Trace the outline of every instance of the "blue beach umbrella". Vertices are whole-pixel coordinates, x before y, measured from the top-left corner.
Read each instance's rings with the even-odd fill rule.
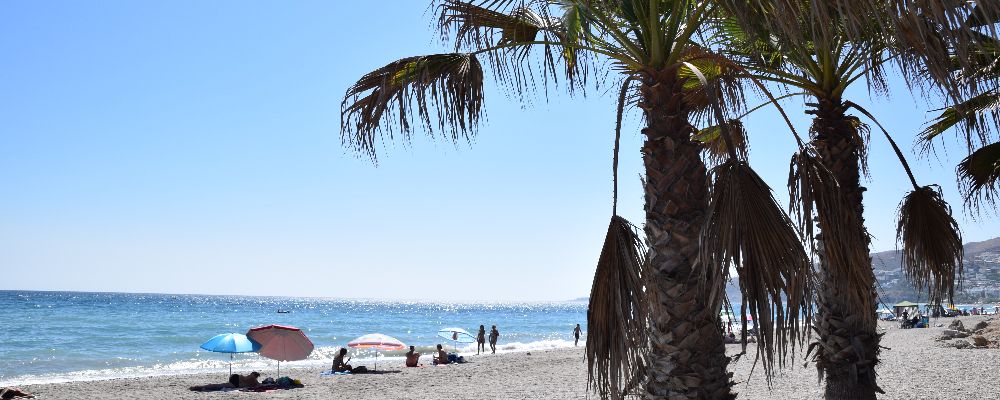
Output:
[[[213,337],[200,346],[202,349],[214,352],[230,353],[230,375],[232,374],[231,365],[234,353],[256,352],[261,348],[261,344],[243,334],[235,333],[228,333],[226,334],[220,334]]]
[[[451,327],[453,328],[445,328],[438,331],[437,336],[455,342],[456,352],[458,351],[457,343],[472,343],[476,341],[476,338],[469,332],[461,328]]]

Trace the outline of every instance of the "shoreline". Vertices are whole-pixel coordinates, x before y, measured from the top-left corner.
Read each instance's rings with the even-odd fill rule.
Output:
[[[121,379],[138,379],[219,374],[224,373],[228,375],[229,368],[227,355],[223,353],[207,353],[207,358],[198,362],[216,364],[212,367],[201,367],[156,369],[152,366],[141,366],[121,368],[64,372],[15,377],[0,379],[0,387],[22,387],[83,382],[97,382]],[[550,339],[526,343],[516,342],[498,344],[497,355],[567,349],[572,348],[572,340],[558,339]],[[261,371],[276,370],[278,362],[250,353],[250,355],[237,354],[232,366],[234,374],[240,371],[249,372],[253,370]],[[328,357],[281,363],[281,370],[318,370],[331,363],[333,352],[340,346],[327,346],[324,351],[317,348],[313,355],[329,353]],[[405,358],[402,351],[392,351],[389,356],[380,351],[377,361],[379,365],[402,365]],[[359,365],[372,365],[376,361],[371,352],[352,355],[353,363]],[[460,348],[458,354],[465,357],[476,356],[475,350],[469,350],[475,344],[470,344]],[[434,345],[417,345],[417,351],[425,355],[430,354],[434,349]],[[454,347],[447,343],[442,343],[447,351],[454,352]],[[187,364],[191,361],[182,361],[170,365]],[[581,339],[581,348],[584,342],[585,334]]]
[[[586,391],[587,375],[583,346],[560,349],[502,352],[495,355],[466,356],[470,363],[437,367],[403,368],[401,360],[379,360],[379,373],[336,376],[319,376],[323,368],[281,367],[282,375],[301,380],[305,388],[269,392],[265,394],[234,391],[202,393],[189,391],[188,386],[224,382],[228,373],[206,373],[19,386],[41,399],[71,399],[80,398],[103,399],[138,398],[158,400],[177,399],[250,399],[291,398],[311,400],[328,399],[434,399],[443,397],[460,399],[483,398],[508,399],[594,399],[595,395]],[[1000,377],[1000,349],[956,349],[936,340],[954,318],[932,319],[932,327],[924,329],[901,329],[894,322],[880,322],[879,327],[883,333],[881,363],[877,369],[879,384],[887,392],[877,399],[996,399],[995,383]],[[754,349],[751,343],[747,355],[729,365],[735,384],[733,389],[741,399],[761,399],[804,400],[822,398],[823,388],[813,364],[802,360],[804,353],[798,350],[786,369],[778,370],[769,388],[760,365],[753,367]],[[991,317],[970,316],[958,318],[968,327]],[[727,345],[727,354],[732,356],[740,352],[740,344]],[[262,378],[275,376],[275,368],[261,369]],[[427,365],[431,357],[425,354],[420,361]],[[355,361],[351,364],[372,366]],[[251,371],[233,370],[245,374]]]

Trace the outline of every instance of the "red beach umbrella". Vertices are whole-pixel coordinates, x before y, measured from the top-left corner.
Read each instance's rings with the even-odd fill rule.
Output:
[[[278,361],[278,374],[280,377],[280,361],[293,361],[306,359],[314,349],[314,345],[308,337],[297,327],[278,325],[268,325],[250,329],[246,336],[262,344],[258,352],[262,356]]]

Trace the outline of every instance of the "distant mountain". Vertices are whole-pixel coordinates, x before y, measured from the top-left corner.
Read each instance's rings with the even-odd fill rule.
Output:
[[[995,302],[1000,300],[1000,238],[995,238],[980,242],[971,242],[964,245],[964,278],[961,289],[957,288],[955,301],[959,303],[970,302]],[[875,253],[871,254],[873,267],[885,302],[894,302],[900,300],[908,300],[913,301],[926,299],[926,294],[917,292],[902,273],[901,252],[897,250]]]
[[[1000,254],[1000,237],[980,242],[973,242],[967,243],[963,246],[966,260],[974,260],[983,256],[989,257],[992,254]],[[871,254],[873,266],[875,270],[900,270],[902,261],[899,249],[890,251],[885,251]]]

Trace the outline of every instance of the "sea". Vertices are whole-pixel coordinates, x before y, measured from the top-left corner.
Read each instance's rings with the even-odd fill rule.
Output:
[[[244,333],[256,326],[278,324],[299,327],[315,343],[315,350],[307,360],[280,363],[280,367],[315,367],[318,372],[329,365],[336,351],[353,339],[369,333],[380,333],[392,336],[428,355],[437,343],[464,354],[475,354],[475,344],[457,344],[437,336],[439,330],[448,327],[464,328],[474,335],[480,325],[496,325],[500,334],[497,352],[522,352],[573,346],[572,329],[579,323],[585,332],[587,303],[580,301],[541,303],[449,303],[280,297],[27,291],[0,291],[1,320],[0,333],[0,386],[5,386],[200,373],[228,373],[231,355],[201,350],[200,345],[219,333]],[[274,372],[278,363],[253,353],[235,354],[231,366],[234,373],[255,370]],[[350,351],[355,365],[401,358],[403,352]]]

